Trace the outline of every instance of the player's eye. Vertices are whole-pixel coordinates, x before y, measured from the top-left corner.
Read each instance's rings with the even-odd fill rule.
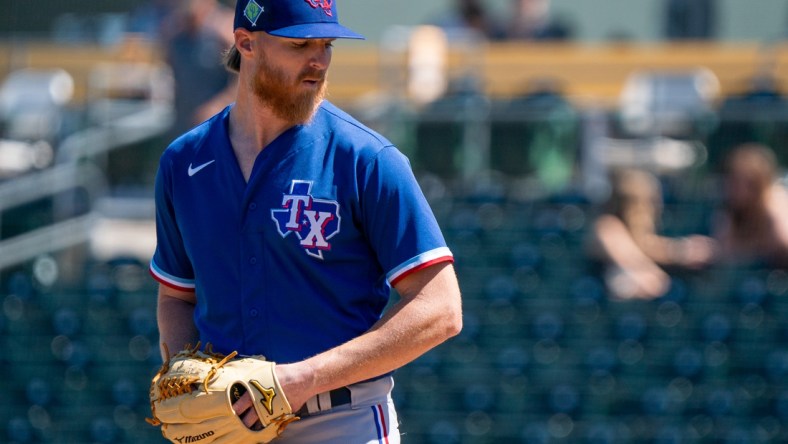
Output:
[[[295,49],[306,49],[312,45],[316,48],[322,45],[324,49],[329,49],[333,48],[333,39],[331,40],[310,40],[292,41],[291,46]]]

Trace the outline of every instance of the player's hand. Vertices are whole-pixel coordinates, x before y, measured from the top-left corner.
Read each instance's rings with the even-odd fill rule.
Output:
[[[698,269],[706,266],[710,264],[718,253],[719,248],[715,240],[706,236],[696,235],[691,235],[679,240],[680,262],[686,266],[694,269]]]
[[[305,403],[310,396],[305,388],[306,384],[298,381],[312,380],[304,375],[306,373],[298,368],[303,369],[306,364],[286,364],[284,365],[276,365],[274,371],[283,391],[287,394],[287,398],[293,412],[297,412]],[[249,393],[246,393],[232,405],[233,409],[247,427],[253,430],[257,430],[261,425],[257,414],[253,406],[253,402]]]
[[[199,343],[195,348],[188,347],[165,362],[151,383],[150,398],[153,417],[147,421],[156,426],[161,426],[162,434],[172,442],[183,443],[185,438],[207,443],[216,441],[225,442],[244,442],[267,443],[278,437],[289,423],[300,418],[294,415],[275,373],[275,364],[260,356],[237,358],[236,352],[226,355],[213,352],[209,346],[200,351]],[[236,418],[236,403],[243,416]]]
[[[242,421],[246,427],[252,430],[258,430],[262,425],[254,408],[252,399],[249,393],[247,392],[231,406],[235,413]]]
[[[276,375],[284,392],[287,393],[287,398],[294,412],[297,411],[306,403],[308,399],[320,393],[314,387],[314,383],[315,379],[312,367],[305,361],[288,364],[277,364],[274,369]]]

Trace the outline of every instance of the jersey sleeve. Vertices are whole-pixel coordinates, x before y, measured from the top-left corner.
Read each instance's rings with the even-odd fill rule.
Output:
[[[391,146],[381,150],[368,166],[362,185],[362,202],[367,234],[381,264],[386,272],[386,279],[392,286],[407,275],[416,271],[441,262],[453,262],[453,255],[447,246],[438,224],[414,176],[407,158],[395,148]]]
[[[172,182],[171,171],[167,166],[167,161],[163,158],[156,176],[155,187],[156,221],[157,245],[150,266],[150,273],[158,282],[174,289],[184,291],[195,291],[195,282],[193,268],[186,252],[181,232],[178,226],[172,196]]]

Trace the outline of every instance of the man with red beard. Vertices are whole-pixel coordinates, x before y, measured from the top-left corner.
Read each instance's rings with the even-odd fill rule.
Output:
[[[175,351],[192,342],[212,343],[214,352],[261,355],[277,363],[274,371],[290,404],[301,420],[290,425],[279,438],[287,443],[399,443],[398,423],[390,395],[394,371],[459,332],[462,324],[460,293],[452,265],[453,257],[405,158],[389,141],[323,99],[334,39],[363,37],[338,23],[336,0],[240,0],[236,6],[234,44],[226,56],[226,65],[239,73],[237,102],[174,141],[162,156],[156,182],[158,244],[149,270],[159,282],[158,321],[162,344]],[[247,394],[232,406],[249,428],[260,427]],[[400,299],[384,312],[393,288]]]

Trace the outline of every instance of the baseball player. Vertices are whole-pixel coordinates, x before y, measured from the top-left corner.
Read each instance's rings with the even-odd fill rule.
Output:
[[[277,440],[286,443],[399,443],[398,420],[390,397],[393,371],[461,331],[461,299],[450,252],[405,157],[388,141],[323,99],[334,39],[363,37],[338,23],[336,0],[239,0],[236,6],[234,40],[225,62],[239,73],[237,102],[174,141],[162,155],[155,187],[158,245],[149,269],[159,284],[158,321],[163,349],[178,350],[188,343],[210,343],[216,352],[260,355],[276,363],[273,371],[290,406],[300,420],[291,423]],[[256,400],[247,394],[233,403],[233,410],[249,428],[259,427]],[[170,439],[185,442],[211,442],[217,435],[212,431]],[[400,300],[384,313],[392,287],[399,293]]]

